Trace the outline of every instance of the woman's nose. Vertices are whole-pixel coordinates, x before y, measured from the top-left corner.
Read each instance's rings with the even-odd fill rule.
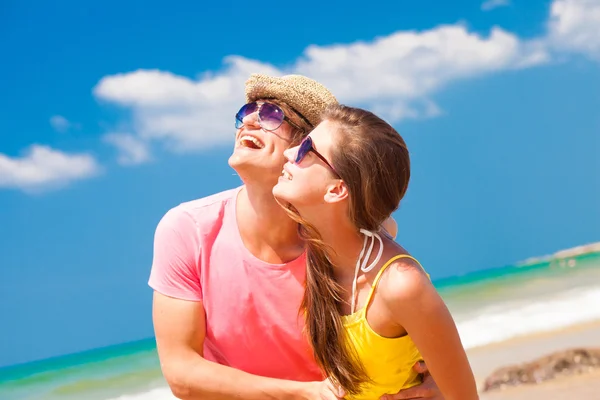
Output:
[[[294,163],[295,161],[295,156],[297,153],[298,146],[293,146],[295,147],[287,148],[284,152],[284,156],[290,163]]]

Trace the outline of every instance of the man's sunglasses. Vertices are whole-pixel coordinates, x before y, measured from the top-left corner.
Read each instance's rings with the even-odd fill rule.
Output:
[[[337,177],[341,179],[340,175],[337,172],[333,166],[327,161],[325,157],[318,152],[313,146],[313,142],[310,136],[308,136],[300,143],[295,160],[295,164],[299,164],[309,152],[312,152],[328,166],[334,173]]]
[[[282,124],[284,120],[294,127],[300,130],[300,128],[287,117],[279,106],[275,104],[266,102],[253,102],[243,105],[235,116],[235,125],[236,129],[242,128],[244,118],[258,111],[258,119],[260,127],[264,130],[269,131],[273,131],[279,128]]]

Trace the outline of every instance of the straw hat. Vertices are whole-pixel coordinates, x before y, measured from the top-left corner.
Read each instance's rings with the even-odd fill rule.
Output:
[[[301,75],[288,75],[281,77],[275,77],[262,74],[252,74],[246,82],[245,93],[246,91],[246,101],[250,102],[260,99],[276,99],[285,103],[303,116],[314,127],[320,122],[321,114],[327,106],[339,103],[333,95],[325,86],[314,80]]]

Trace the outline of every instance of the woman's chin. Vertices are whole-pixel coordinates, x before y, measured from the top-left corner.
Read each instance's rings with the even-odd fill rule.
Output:
[[[289,187],[285,187],[289,185],[288,180],[282,181],[282,177],[281,179],[280,177],[278,183],[274,186],[272,192],[275,197],[280,201],[286,202],[286,203],[291,201]]]

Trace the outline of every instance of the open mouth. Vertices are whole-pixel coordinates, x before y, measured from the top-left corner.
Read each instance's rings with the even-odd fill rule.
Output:
[[[240,137],[238,142],[241,146],[246,147],[252,149],[261,149],[265,147],[264,143],[262,142],[257,138],[253,136],[248,135],[244,135]]]
[[[281,177],[288,180],[292,180],[292,175],[288,173],[284,168],[282,171],[282,173]]]

